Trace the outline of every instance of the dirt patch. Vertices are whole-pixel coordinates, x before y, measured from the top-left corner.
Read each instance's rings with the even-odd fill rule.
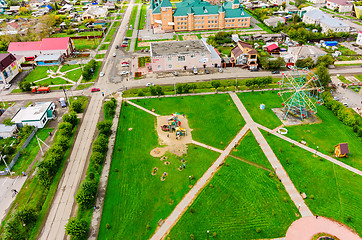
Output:
[[[282,111],[283,108],[273,108],[272,110],[280,120],[283,124],[285,126],[289,126],[305,124],[312,124],[321,123],[322,121],[316,115],[312,114],[309,113],[309,117],[303,120],[303,121],[299,118],[290,114],[288,114],[286,119],[284,121],[285,112]]]
[[[162,148],[158,147],[156,148],[151,150],[150,155],[154,157],[162,157],[168,149],[166,148],[168,147],[164,147]]]
[[[171,114],[170,116],[163,116],[157,117],[157,132],[159,137],[159,141],[161,145],[167,145],[167,147],[162,148],[158,148],[158,149],[166,151],[166,150],[176,155],[181,156],[187,153],[187,144],[191,143],[192,141],[192,137],[191,133],[192,129],[189,127],[187,119],[183,116],[181,115],[180,114],[179,119],[181,122],[181,127],[185,129],[187,134],[185,135],[187,136],[181,136],[178,140],[176,137],[176,133],[174,132],[163,131],[160,126],[167,125],[167,119],[171,118]],[[160,157],[164,154],[159,155],[158,153],[158,157]]]

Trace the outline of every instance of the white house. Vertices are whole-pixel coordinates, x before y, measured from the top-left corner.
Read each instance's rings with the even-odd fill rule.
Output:
[[[314,9],[307,12],[303,15],[303,21],[307,24],[313,24],[320,25],[322,29],[322,32],[327,32],[331,30],[335,32],[349,32],[350,30],[350,26],[339,20],[335,18],[333,18],[329,16],[322,11],[318,9]]]
[[[108,12],[108,8],[104,6],[92,6],[85,10],[85,11],[82,15],[82,20],[87,19],[94,19],[105,18],[107,16]]]
[[[359,31],[358,35],[357,36],[356,43],[361,46],[362,46],[362,31]]]
[[[54,102],[41,102],[39,103],[35,103],[35,105],[34,106],[30,106],[26,108],[20,108],[17,112],[12,119],[12,123],[13,121],[19,128],[24,126],[25,125],[29,125],[34,126],[39,128],[43,128],[49,120],[54,118],[55,116],[55,106]]]
[[[286,21],[284,17],[271,17],[269,18],[264,20],[265,25],[269,26],[270,27],[277,27],[278,23],[283,23],[284,25]]]
[[[16,125],[8,126],[7,126],[4,124],[0,124],[0,137],[2,138],[6,138],[14,136],[15,133],[18,129]]]
[[[299,59],[305,59],[309,57],[316,63],[318,58],[318,57],[326,55],[327,53],[319,48],[315,46],[311,45],[301,45],[303,46],[289,47],[287,52],[281,55],[284,59],[286,63],[294,63]]]
[[[311,2],[315,4],[325,4],[326,2],[326,0],[308,0]]]
[[[3,53],[1,54],[0,55],[0,86],[3,87],[7,84],[11,82],[15,76],[19,73],[20,65],[17,60],[17,59],[13,54],[9,53]]]
[[[343,0],[326,0],[326,7],[329,9],[333,10],[338,9],[338,12],[351,12],[353,7],[353,3],[352,5],[351,1]]]

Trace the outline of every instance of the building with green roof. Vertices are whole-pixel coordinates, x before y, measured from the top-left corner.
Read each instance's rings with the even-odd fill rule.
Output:
[[[160,32],[185,31],[213,30],[218,29],[249,28],[250,24],[251,16],[245,12],[239,0],[233,0],[225,2],[220,6],[211,4],[210,2],[202,0],[184,0],[175,4],[174,8],[169,0],[151,0],[150,7],[151,25]]]

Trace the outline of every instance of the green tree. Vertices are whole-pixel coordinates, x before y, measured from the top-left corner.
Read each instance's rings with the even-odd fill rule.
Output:
[[[71,239],[76,240],[81,240],[86,238],[88,234],[87,222],[83,220],[80,220],[76,218],[71,218],[65,227],[66,229],[66,234],[71,236]]]
[[[28,225],[36,222],[37,218],[37,216],[36,212],[33,208],[29,207],[25,207],[25,208],[20,209],[16,211],[16,217],[18,217],[21,221],[24,224]]]
[[[7,118],[3,120],[3,124],[5,124],[7,126],[11,126],[15,124],[15,123],[11,121],[11,118]]]
[[[76,113],[80,113],[83,112],[83,106],[82,101],[78,99],[79,100],[76,100],[72,101],[71,106],[70,104],[71,110],[72,110],[76,112]]]
[[[183,91],[183,87],[181,83],[178,83],[176,86],[176,93],[178,94],[182,94]]]
[[[76,201],[80,206],[81,208],[86,209],[92,208],[93,205],[95,201],[97,193],[97,185],[95,181],[91,180],[84,180],[76,195]]]
[[[104,155],[102,153],[98,152],[93,152],[91,156],[91,162],[92,160],[95,164],[99,165],[103,163],[104,159]]]
[[[319,79],[319,80],[323,86],[327,86],[331,80],[331,79],[328,69],[324,66],[318,66],[316,71],[316,75],[318,75]]]
[[[116,102],[111,100],[112,101],[108,101],[104,104],[104,108],[107,113],[111,116],[114,116],[116,107]]]
[[[195,83],[191,83],[190,85],[192,90],[193,90],[193,93],[195,93],[195,89],[197,89],[197,85]]]
[[[158,96],[163,95],[164,95],[164,94],[163,90],[161,86],[158,85],[154,88],[156,88],[157,95],[160,95]]]
[[[25,234],[25,228],[19,223],[19,219],[13,214],[13,216],[5,223],[3,237],[4,240],[23,240],[27,239],[26,235]]]
[[[104,121],[102,121],[97,123],[97,129],[99,130],[100,134],[105,134],[103,135],[109,136],[111,133],[112,121],[108,120]]]
[[[26,91],[30,91],[31,89],[31,83],[27,81],[23,81],[25,80],[22,81],[18,83],[20,84],[18,84],[20,89],[25,92]]]
[[[217,90],[221,85],[220,81],[213,80],[211,83],[212,87],[216,89],[214,90],[217,91]]]
[[[106,153],[108,149],[108,139],[105,135],[101,134],[99,134],[98,138],[94,141],[92,149],[92,151],[97,152]]]
[[[152,96],[156,96],[157,95],[157,91],[155,87],[154,86],[150,86],[150,92]]]
[[[71,112],[68,114],[64,114],[62,118],[63,122],[67,122],[72,124],[73,128],[74,128],[78,121],[78,120],[77,116],[75,112]]]
[[[58,126],[58,134],[62,135],[69,136],[72,132],[73,127],[71,123],[67,122],[61,122]]]
[[[295,64],[295,66],[302,68],[306,68],[311,69],[315,66],[315,64],[312,58],[309,57],[305,59],[298,59]]]
[[[189,84],[185,83],[184,85],[183,83],[182,90],[184,93],[189,93],[189,91],[191,87]]]
[[[328,66],[333,64],[334,62],[334,60],[332,56],[328,54],[323,56],[318,57],[316,65],[319,66],[325,65],[323,66],[327,67],[328,67]]]

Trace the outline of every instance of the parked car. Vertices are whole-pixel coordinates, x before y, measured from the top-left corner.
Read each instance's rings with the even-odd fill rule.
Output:
[[[130,42],[128,41],[123,41],[122,45],[123,44],[128,44]]]
[[[104,72],[100,72],[100,77],[103,77],[104,76]]]
[[[62,108],[67,106],[66,102],[67,101],[63,100],[59,102],[61,103],[60,104]]]
[[[222,70],[224,69],[220,68],[217,70],[221,73],[224,71]]]
[[[254,68],[249,70],[252,72],[256,72],[260,70],[258,68]]]
[[[124,41],[129,41],[130,39],[131,38],[126,38],[128,37],[124,38]]]
[[[178,76],[178,72],[176,71],[174,71],[173,74],[174,76]]]
[[[120,64],[128,64],[130,63],[125,61]]]
[[[197,68],[195,68],[194,67],[193,72],[196,76],[198,73],[198,72]]]
[[[205,72],[206,74],[210,74],[210,71],[206,69]]]
[[[99,92],[100,90],[100,88],[93,88],[92,87],[91,92]]]
[[[124,75],[126,75],[130,72],[126,71],[123,71],[119,74]]]
[[[13,85],[11,84],[6,84],[4,88],[4,89],[8,89]]]
[[[121,67],[129,67],[129,64],[122,64]]]
[[[333,98],[335,101],[339,101],[339,97],[335,97]]]
[[[342,104],[347,107],[348,107],[348,104],[345,102]]]
[[[281,72],[277,70],[270,72],[273,74],[279,74]]]
[[[129,45],[127,44],[122,44],[121,47],[127,47]]]
[[[146,84],[146,87],[154,86],[154,84],[149,82],[149,83]]]
[[[116,53],[113,53],[113,57],[116,57]]]

